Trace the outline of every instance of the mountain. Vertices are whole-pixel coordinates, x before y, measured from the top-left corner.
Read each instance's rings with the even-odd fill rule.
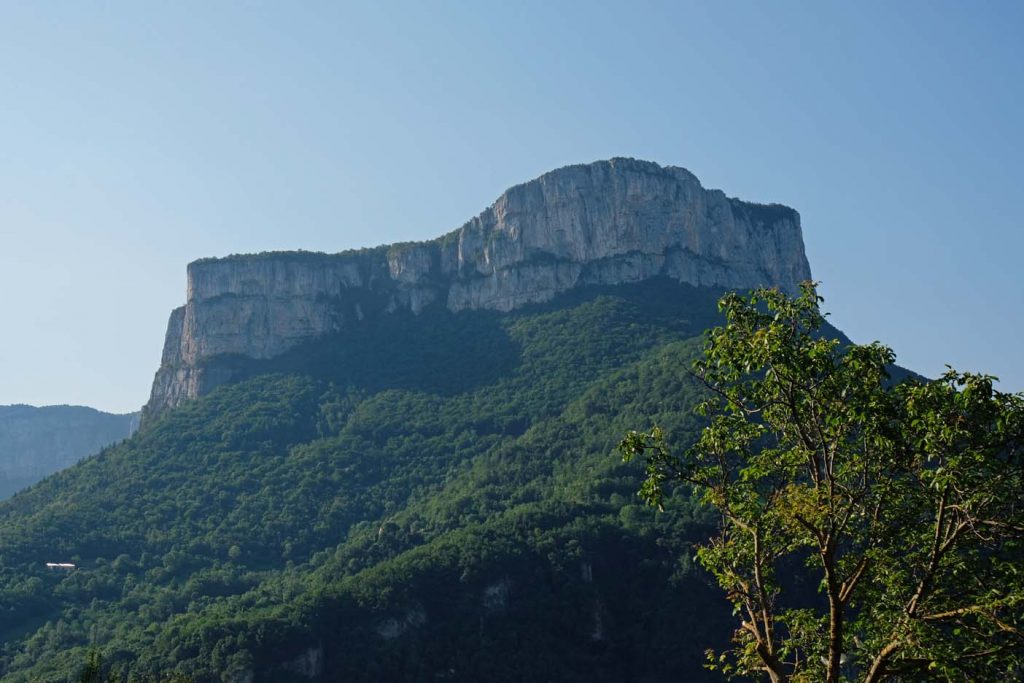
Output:
[[[232,357],[269,359],[316,337],[350,328],[395,311],[419,312],[437,304],[453,312],[468,310],[509,311],[582,286],[636,282],[660,276],[697,286],[745,289],[772,284],[794,293],[798,283],[811,277],[803,246],[799,215],[789,207],[742,202],[716,190],[705,190],[689,170],[630,159],[613,160],[558,169],[505,192],[492,206],[460,228],[431,242],[399,244],[333,255],[313,253],[274,253],[201,260],[188,265],[187,304],[171,313],[162,360],[146,410],[148,416],[196,397],[233,377]]]
[[[703,393],[685,370],[701,350],[703,331],[719,322],[716,301],[723,288],[773,284],[789,289],[808,274],[797,213],[782,206],[748,204],[702,188],[686,170],[620,159],[558,170],[507,192],[488,210],[456,232],[433,242],[338,254],[265,254],[192,263],[186,305],[174,313],[142,429],[130,439],[49,478],[0,506],[0,673],[5,681],[74,679],[91,647],[115,670],[139,677],[175,670],[201,681],[640,681],[707,680],[703,652],[730,638],[730,607],[693,561],[694,543],[706,537],[716,521],[687,491],[676,491],[660,515],[636,499],[641,469],[621,463],[614,446],[625,430],[658,422],[680,447],[702,426],[692,409]],[[73,562],[73,571],[49,571],[45,562]]]
[[[53,473],[65,468],[111,444],[129,437],[138,424],[138,413],[119,415],[106,413],[87,407],[65,405],[42,407],[13,405],[0,407],[0,501]]]

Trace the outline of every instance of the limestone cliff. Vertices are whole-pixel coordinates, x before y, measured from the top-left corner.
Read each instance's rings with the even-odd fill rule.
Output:
[[[128,437],[138,424],[138,413],[115,415],[80,406],[52,406],[39,408],[25,405],[0,406],[0,500],[98,451],[105,446]]]
[[[634,282],[661,275],[695,285],[744,289],[772,284],[791,292],[810,275],[797,212],[784,206],[747,203],[704,188],[689,170],[630,159],[614,159],[558,169],[503,193],[492,206],[455,231],[429,242],[400,244],[331,255],[302,252],[273,253],[200,260],[188,266],[187,304],[171,313],[161,367],[157,372],[146,414],[153,415],[202,394],[230,378],[230,370],[216,359],[236,355],[263,360],[282,353],[303,342],[357,323],[365,318],[404,309],[417,313],[431,305],[443,305],[454,311],[469,309],[511,310],[583,285]]]

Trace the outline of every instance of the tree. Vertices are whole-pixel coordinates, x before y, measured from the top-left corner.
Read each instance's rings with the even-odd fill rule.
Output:
[[[104,668],[102,656],[98,650],[93,649],[87,652],[84,666],[78,676],[78,683],[127,683],[128,679],[121,675],[111,671],[104,676]],[[172,672],[163,675],[159,674],[139,677],[133,677],[129,680],[139,683],[194,683],[193,679],[179,672]]]
[[[643,458],[648,473],[640,494],[657,506],[674,485],[689,486],[720,513],[720,530],[696,554],[725,591],[739,622],[731,649],[719,655],[709,652],[709,666],[730,675],[767,676],[771,681],[1020,680],[1024,665],[1024,395],[995,391],[993,377],[950,370],[935,382],[890,380],[895,354],[882,344],[848,345],[827,335],[814,284],[805,282],[796,298],[762,288],[745,297],[729,293],[718,302],[727,324],[709,332],[704,355],[692,371],[711,396],[698,410],[709,419],[697,442],[681,454],[674,453],[661,429],[627,434],[619,447],[625,459]]]
[[[98,651],[93,650],[88,653],[86,657],[86,662],[78,678],[79,683],[103,683],[102,666],[102,658]]]

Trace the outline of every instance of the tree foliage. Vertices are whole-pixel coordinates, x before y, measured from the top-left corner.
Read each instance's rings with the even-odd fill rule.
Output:
[[[889,379],[895,353],[883,344],[847,345],[822,333],[824,319],[813,283],[806,283],[794,299],[774,290],[757,290],[747,298],[732,293],[719,300],[727,324],[708,333],[704,355],[693,372],[709,389],[710,397],[699,409],[709,420],[695,444],[680,455],[667,446],[661,429],[629,433],[619,446],[626,459],[644,458],[648,474],[640,495],[658,506],[674,484],[692,487],[720,514],[719,532],[699,549],[698,557],[726,593],[739,623],[730,650],[709,656],[709,666],[731,675],[768,677],[771,681],[1020,680],[1024,658],[1024,533],[1024,395],[997,392],[990,376],[950,371],[934,382]]]

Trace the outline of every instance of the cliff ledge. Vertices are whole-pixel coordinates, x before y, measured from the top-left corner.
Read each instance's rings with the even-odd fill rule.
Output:
[[[529,303],[546,301],[563,291],[590,284],[620,284],[664,276],[693,285],[746,289],[765,284],[793,292],[799,282],[812,277],[804,249],[798,212],[785,206],[748,203],[702,187],[697,178],[686,169],[630,159],[617,159],[561,168],[504,192],[490,207],[458,229],[429,242],[398,244],[335,254],[284,252],[198,260],[187,267],[187,303],[171,313],[162,359],[144,415],[148,417],[202,394],[231,377],[229,371],[213,362],[218,356],[239,355],[260,359],[276,356],[307,340],[357,324],[365,318],[407,308],[416,314],[429,305],[443,305],[454,311],[469,309],[511,310]]]

